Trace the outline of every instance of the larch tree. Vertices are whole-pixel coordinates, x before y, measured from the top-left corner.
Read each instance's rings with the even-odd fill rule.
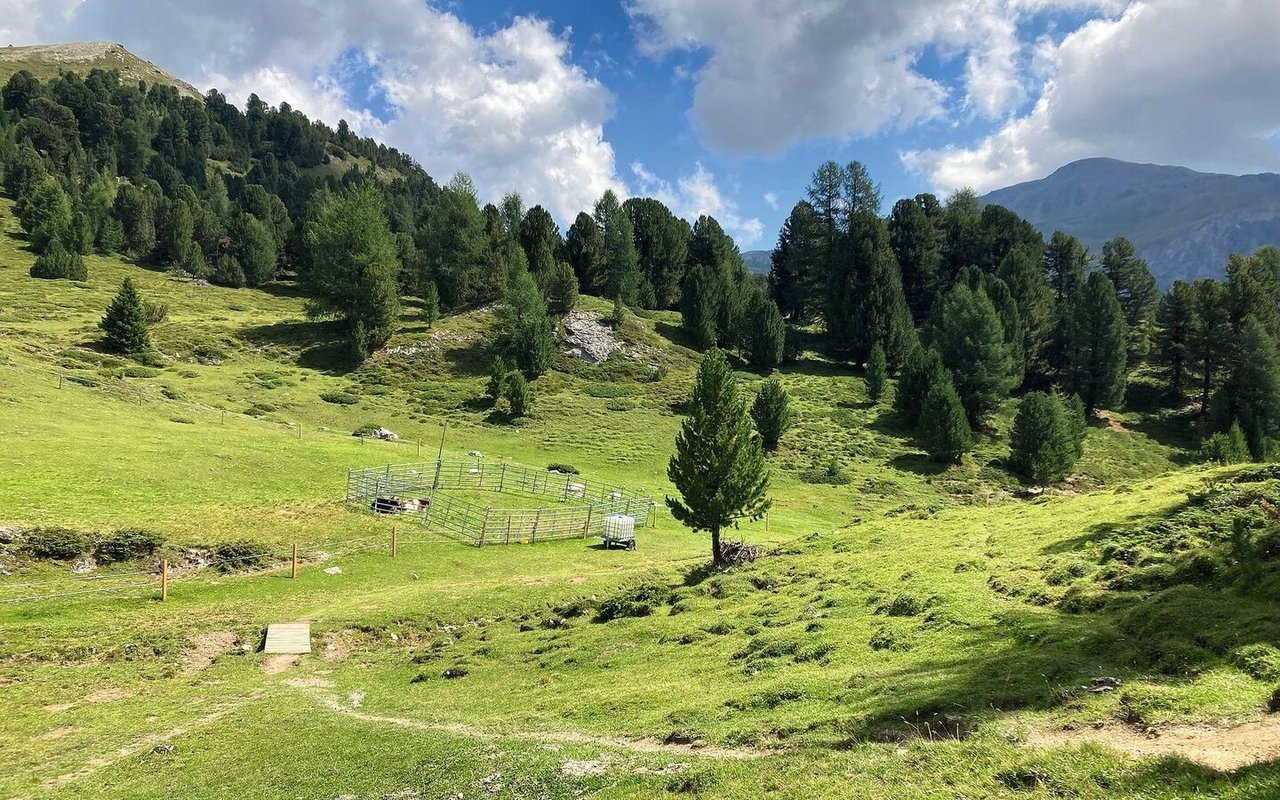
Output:
[[[695,532],[710,533],[713,564],[722,566],[721,532],[743,519],[758,520],[772,504],[768,497],[769,471],[766,465],[763,444],[736,386],[728,361],[719,349],[711,349],[703,359],[689,404],[689,412],[676,439],[676,452],[670,459],[667,474],[679,494],[678,498],[668,496],[665,501],[674,518]]]

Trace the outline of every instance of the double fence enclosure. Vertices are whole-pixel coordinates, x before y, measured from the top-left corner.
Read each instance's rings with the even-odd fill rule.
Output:
[[[421,517],[422,525],[478,546],[600,536],[605,532],[607,517],[630,516],[638,527],[646,524],[653,509],[653,498],[620,487],[582,477],[506,463],[486,464],[478,460],[430,462],[348,470],[346,503],[380,513]]]

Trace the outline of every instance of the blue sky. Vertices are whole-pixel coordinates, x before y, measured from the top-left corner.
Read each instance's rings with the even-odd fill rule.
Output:
[[[217,87],[241,102],[252,91],[274,104],[283,101],[331,124],[344,117],[356,129],[410,153],[443,183],[458,169],[472,175],[485,200],[513,190],[547,207],[565,227],[604,191],[657,196],[685,217],[713,213],[744,249],[768,248],[815,166],[826,159],[864,161],[881,184],[887,208],[897,197],[969,186],[981,191],[1043,176],[1078,157],[1105,156],[1230,173],[1280,170],[1280,47],[1280,4],[1270,0],[724,0],[354,0],[322,4],[302,0],[0,0],[0,38],[13,43],[114,40],[202,88]]]

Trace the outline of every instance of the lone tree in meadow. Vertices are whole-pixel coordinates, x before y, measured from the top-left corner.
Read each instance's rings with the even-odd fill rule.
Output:
[[[129,355],[137,355],[145,352],[151,347],[145,310],[139,294],[131,279],[125,278],[118,293],[109,306],[98,326],[104,331],[104,343],[109,350]]]
[[[878,342],[872,346],[865,372],[866,385],[869,398],[873,404],[878,403],[882,396],[886,385],[887,373],[887,364],[885,351]]]
[[[972,434],[964,407],[948,372],[943,371],[925,394],[917,430],[917,437],[921,445],[933,460],[943,463],[958,464],[973,444]]]
[[[775,451],[782,437],[794,422],[795,414],[791,408],[789,395],[778,379],[769,379],[763,382],[750,411],[751,415],[766,451],[771,452]]]
[[[713,562],[717,567],[722,564],[720,532],[742,518],[758,520],[772,504],[767,495],[769,476],[763,446],[736,386],[727,359],[719,349],[713,347],[703,359],[692,395],[689,412],[676,439],[676,453],[670,460],[667,473],[680,495],[680,499],[667,496],[666,502],[674,517],[695,532],[708,531],[711,536]]]

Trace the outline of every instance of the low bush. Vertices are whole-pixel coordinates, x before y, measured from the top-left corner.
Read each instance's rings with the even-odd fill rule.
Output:
[[[834,485],[845,485],[851,483],[851,478],[836,459],[832,459],[825,467],[814,467],[801,473],[802,480],[811,484]]]
[[[670,588],[660,584],[645,583],[607,599],[599,605],[594,621],[599,622],[607,622],[615,619],[650,616],[654,611],[655,607],[669,602],[671,594]]]
[[[64,279],[76,281],[88,281],[88,270],[82,257],[77,253],[71,253],[60,247],[53,247],[38,257],[30,270],[31,277],[46,279]]]
[[[547,466],[547,471],[568,475],[579,475],[580,473],[578,469],[571,465],[562,463],[552,463]]]
[[[79,531],[58,527],[38,528],[28,531],[22,548],[33,558],[64,561],[75,559],[87,552],[89,548],[89,538]]]
[[[321,393],[320,398],[325,402],[340,405],[355,405],[359,403],[359,397],[349,392],[332,391]]]
[[[165,537],[160,533],[142,529],[126,529],[113,532],[98,542],[95,548],[95,556],[100,563],[108,564],[128,561],[153,556],[164,543]]]
[[[223,543],[214,548],[214,565],[222,572],[229,572],[240,569],[248,569],[264,565],[269,557],[269,553],[262,545],[245,540]]]
[[[1280,650],[1271,645],[1263,643],[1257,643],[1238,648],[1231,655],[1231,662],[1242,671],[1256,679],[1271,682],[1280,681]]]
[[[147,302],[145,300],[143,304],[145,317],[149,325],[156,325],[167,321],[169,313],[168,305],[163,303]]]

